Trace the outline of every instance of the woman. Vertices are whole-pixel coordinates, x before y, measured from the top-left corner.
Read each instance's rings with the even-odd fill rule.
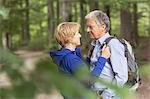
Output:
[[[78,23],[72,22],[64,22],[60,24],[59,24],[55,31],[54,36],[59,44],[60,44],[62,48],[58,50],[52,51],[50,52],[50,56],[51,56],[54,62],[55,63],[56,63],[60,71],[61,71],[66,74],[70,74],[73,75],[84,66],[85,66],[85,64],[82,59],[81,56],[80,51],[81,50],[77,47],[81,44],[80,41],[81,36],[79,32],[80,26]],[[110,56],[110,52],[108,47],[104,46],[102,52],[100,52],[101,56],[100,58],[99,56],[98,62],[97,62],[95,67],[92,71],[91,74],[94,76],[99,76],[107,60]]]

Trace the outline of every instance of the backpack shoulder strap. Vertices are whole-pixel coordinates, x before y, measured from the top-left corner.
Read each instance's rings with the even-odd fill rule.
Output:
[[[115,38],[117,37],[111,36],[107,38],[106,38],[102,46],[101,46],[102,48],[105,44],[108,45],[108,43],[109,43],[111,39]],[[110,59],[109,57],[108,62],[110,65],[114,74],[115,77],[116,75],[118,74],[114,72]]]
[[[110,36],[112,37],[107,37],[109,38],[105,39],[104,44],[106,44],[107,45],[111,39],[116,38],[114,36]]]
[[[113,36],[109,36],[111,37],[106,38],[101,47],[101,50],[105,44],[108,45],[109,41],[114,38],[116,37]]]
[[[128,49],[124,39],[117,38],[117,37],[112,36],[110,37],[109,37],[104,41],[103,46],[104,44],[108,45],[108,44],[111,39],[115,38],[119,40],[119,42],[123,44],[125,48],[125,57],[127,57],[127,55]]]

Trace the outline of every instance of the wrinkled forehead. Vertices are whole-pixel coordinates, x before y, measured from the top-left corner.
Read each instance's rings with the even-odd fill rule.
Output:
[[[87,20],[86,18],[86,23],[89,24],[95,24],[96,22],[96,20],[94,19],[88,18]]]
[[[90,19],[86,19],[86,25],[89,26],[95,26],[99,24],[95,21],[97,20],[92,19],[88,18]]]

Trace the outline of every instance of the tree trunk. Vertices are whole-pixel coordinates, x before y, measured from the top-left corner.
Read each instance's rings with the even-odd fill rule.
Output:
[[[2,32],[0,30],[0,49],[2,46]]]
[[[24,19],[23,32],[22,37],[23,41],[23,45],[28,45],[28,44],[30,40],[29,26],[29,0],[25,0],[26,8],[27,8],[24,14]]]
[[[122,37],[131,42],[132,38],[131,33],[131,14],[129,10],[130,9],[121,9],[121,37]]]
[[[59,0],[57,0],[57,26],[59,24],[60,20],[60,14],[59,16],[60,12],[60,6],[59,8],[60,5]]]
[[[150,9],[149,11],[149,38],[150,36]],[[150,8],[150,0],[149,2],[149,10]]]
[[[72,1],[66,0],[61,0],[60,3],[60,12],[61,20],[62,22],[67,21],[71,21],[70,16],[71,9],[71,5],[70,2]]]
[[[83,0],[81,0],[80,3],[80,16],[81,20],[80,18],[81,31],[82,39],[80,39],[84,42],[86,42],[86,40],[87,34],[86,36],[87,32],[86,34],[84,30],[86,29],[84,29],[85,27],[85,6],[84,5],[85,1]]]
[[[104,10],[107,15],[109,18],[110,20],[110,6],[107,4],[104,5]],[[111,19],[110,22],[110,28],[109,32],[111,35],[110,31],[111,33]]]
[[[98,1],[99,0],[89,0],[90,7],[90,11],[97,10],[99,9],[98,6],[99,8]]]
[[[135,3],[133,3],[133,29],[132,38],[134,45],[138,44],[138,21],[137,8],[137,4]]]
[[[74,3],[74,8],[75,12],[74,16],[75,14],[74,19],[73,21],[77,22],[78,20],[78,16],[77,7],[77,3]]]
[[[49,0],[47,1],[48,5],[48,35],[49,47],[51,48],[52,47],[51,43],[52,45],[53,34],[54,30],[53,25],[53,21],[54,15],[53,17],[54,13],[53,6],[53,1],[52,0]]]
[[[11,33],[5,32],[4,34],[3,32],[2,39],[2,44],[4,49],[10,49],[11,47]]]
[[[4,32],[0,30],[0,47],[3,47],[3,36],[4,34],[2,33]],[[0,0],[0,6],[3,5],[5,5],[5,0]],[[0,21],[1,21],[1,20],[0,19]]]

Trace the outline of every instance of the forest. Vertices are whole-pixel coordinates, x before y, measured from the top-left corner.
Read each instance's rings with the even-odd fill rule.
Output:
[[[111,28],[109,32],[110,34],[118,37],[123,38],[130,42],[134,50],[136,60],[140,69],[141,76],[142,82],[141,86],[137,92],[131,95],[128,93],[126,88],[122,89],[109,85],[113,88],[116,89],[123,98],[124,99],[149,99],[150,97],[148,93],[150,90],[150,72],[149,74],[150,66],[150,0],[0,0],[0,99],[63,99],[60,94],[62,91],[66,94],[71,94],[69,95],[76,96],[87,95],[88,99],[95,99],[95,94],[85,88],[74,79],[67,79],[64,75],[57,73],[56,65],[52,61],[48,53],[51,50],[57,49],[60,47],[54,38],[54,32],[57,25],[62,22],[78,22],[81,26],[80,32],[82,36],[81,41],[82,41],[81,52],[84,57],[87,53],[89,45],[91,40],[86,32],[85,17],[88,12],[95,10],[100,10],[104,12],[109,16],[111,25],[110,23]],[[70,84],[70,88],[66,87]],[[41,96],[37,95],[42,94]],[[42,96],[43,94],[46,96]]]

